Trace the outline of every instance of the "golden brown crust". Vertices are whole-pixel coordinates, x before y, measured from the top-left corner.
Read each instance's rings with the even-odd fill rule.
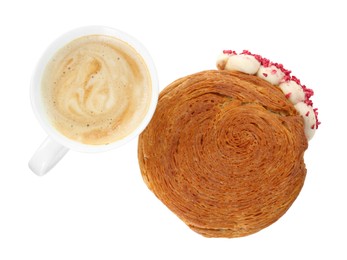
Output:
[[[307,141],[304,134],[302,119],[292,105],[278,88],[257,77],[237,72],[211,70],[200,72],[177,80],[164,89],[160,95],[157,109],[151,122],[139,138],[138,157],[143,178],[150,190],[171,210],[193,230],[207,237],[237,237],[252,234],[271,224],[283,215],[294,201],[302,188],[306,173],[303,155],[307,147]]]

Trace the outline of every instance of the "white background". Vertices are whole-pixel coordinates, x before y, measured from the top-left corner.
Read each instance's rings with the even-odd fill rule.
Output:
[[[50,1],[12,1],[1,2],[0,13],[0,72],[1,80],[0,109],[1,113],[0,142],[1,151],[0,172],[0,260],[25,259],[84,259],[316,259],[346,259],[347,203],[346,137],[345,98],[347,93],[346,78],[346,29],[347,21],[344,1],[229,1],[140,1],[122,0],[74,1],[70,0]],[[142,41],[152,55],[158,71],[161,89],[177,78],[202,70],[214,68],[216,56],[225,48],[240,51],[246,49],[283,64],[301,79],[302,83],[315,90],[314,103],[319,109],[321,125],[304,156],[308,172],[303,190],[291,208],[279,221],[258,233],[247,237],[234,239],[207,239],[193,232],[161,203],[147,188],[143,182],[137,162],[137,139],[117,150],[98,154],[87,154],[71,152],[46,176],[38,177],[28,170],[27,162],[46,135],[39,125],[32,112],[29,99],[29,84],[35,64],[46,47],[57,37],[68,30],[81,26],[94,24],[110,26],[127,32]]]

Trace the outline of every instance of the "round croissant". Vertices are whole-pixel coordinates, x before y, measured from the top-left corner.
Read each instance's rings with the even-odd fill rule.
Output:
[[[161,92],[156,112],[151,122],[139,138],[138,151],[139,162],[143,178],[147,185],[161,201],[193,230],[207,237],[239,237],[254,233],[268,226],[277,220],[287,211],[298,195],[304,183],[306,172],[303,156],[307,147],[302,118],[278,87],[274,86],[258,77],[237,72],[212,70],[201,72],[178,79],[172,83]]]

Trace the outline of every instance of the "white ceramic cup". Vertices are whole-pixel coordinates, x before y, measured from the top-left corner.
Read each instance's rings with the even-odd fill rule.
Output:
[[[128,34],[112,28],[101,26],[88,26],[75,29],[64,34],[58,38],[46,49],[38,63],[31,82],[30,93],[31,102],[33,110],[39,122],[48,135],[48,136],[34,154],[29,162],[29,168],[35,173],[40,176],[44,175],[57,164],[70,149],[75,151],[86,152],[98,152],[107,151],[121,146],[139,135],[145,128],[153,116],[157,103],[159,91],[157,73],[151,57],[143,45],[137,40]],[[107,145],[88,145],[74,141],[66,137],[54,128],[47,117],[43,104],[41,92],[41,81],[46,66],[56,52],[65,45],[75,39],[83,36],[95,34],[113,36],[127,43],[131,46],[141,55],[145,62],[151,77],[152,89],[151,102],[147,113],[142,121],[134,131],[124,138]]]

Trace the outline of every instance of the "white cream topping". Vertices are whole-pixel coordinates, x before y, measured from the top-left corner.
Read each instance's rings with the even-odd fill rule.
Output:
[[[295,105],[294,106],[304,120],[304,128],[305,134],[308,140],[312,139],[313,135],[314,136],[316,129],[316,117],[313,109],[312,106],[308,106],[307,104],[303,102],[300,102]]]
[[[284,73],[273,65],[272,65],[268,67],[260,66],[259,70],[257,72],[257,76],[265,80],[274,85],[278,85],[280,83],[284,76]]]
[[[280,87],[282,91],[286,96],[294,105],[305,100],[305,94],[301,86],[299,85],[295,82],[291,80],[279,84],[279,88]]]
[[[312,107],[305,103],[305,93],[302,87],[294,81],[290,80],[288,81],[284,81],[285,74],[280,69],[273,65],[267,66],[263,66],[254,56],[246,54],[235,54],[235,52],[230,54],[226,53],[221,54],[217,59],[217,69],[222,70],[239,71],[248,74],[254,75],[254,74],[270,83],[279,87],[298,112],[302,117],[304,121],[304,131],[307,138],[309,141],[313,136],[317,128],[317,122],[316,115]]]
[[[225,68],[225,66],[228,60],[231,55],[232,54],[221,53],[223,54],[220,54],[217,58],[217,60],[216,65],[219,70],[224,70]]]
[[[241,55],[233,55],[229,56],[225,66],[226,71],[227,70],[234,70],[242,72],[249,74],[254,74],[258,71],[260,66],[260,62],[258,61],[251,55],[239,54]]]

